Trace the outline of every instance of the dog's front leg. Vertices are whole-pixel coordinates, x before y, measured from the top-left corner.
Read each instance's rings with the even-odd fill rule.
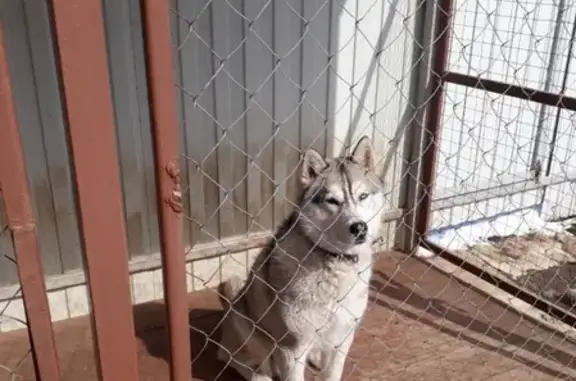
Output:
[[[343,373],[345,362],[354,338],[354,333],[348,335],[340,345],[333,347],[328,351],[324,352],[322,368],[321,375],[322,373],[322,379],[326,381],[340,381]]]
[[[279,379],[282,381],[306,381],[304,376],[306,365],[306,359],[310,349],[308,346],[300,346],[294,349],[278,348],[274,355],[274,360],[275,370]]]

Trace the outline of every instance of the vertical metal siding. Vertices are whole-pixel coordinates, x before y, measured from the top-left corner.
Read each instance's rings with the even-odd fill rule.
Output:
[[[322,154],[327,152],[326,146],[328,132],[331,127],[331,119],[328,113],[328,100],[331,53],[331,31],[336,30],[337,21],[332,19],[332,2],[320,0],[303,0],[302,15],[305,20],[310,20],[303,26],[302,57],[301,83],[302,91],[302,101],[300,113],[300,147],[305,148],[310,146]]]
[[[192,242],[210,241],[252,231],[273,228],[286,214],[291,207],[285,200],[294,200],[297,184],[297,170],[301,149],[313,144],[324,153],[327,128],[327,93],[328,79],[330,2],[312,1],[304,6],[302,0],[280,1],[177,1],[175,5],[175,44],[180,48],[178,53],[184,147],[189,188],[187,201],[190,206]],[[315,37],[323,46],[317,48],[317,44],[306,32],[311,27],[324,30]],[[303,11],[309,16],[318,13],[309,26],[304,29]],[[309,87],[310,94],[302,90]]]
[[[104,7],[110,70],[121,171],[124,196],[124,209],[129,250],[131,257],[159,252],[158,226],[156,209],[153,160],[145,70],[140,5],[139,0],[120,1],[104,0]]]
[[[401,151],[389,153],[394,138],[402,128],[402,118],[409,105],[407,97],[410,79],[407,70],[412,67],[411,23],[399,15],[412,13],[417,4],[378,2],[374,8],[349,2],[345,6],[332,0],[228,0],[173,0],[172,20],[179,117],[181,123],[182,181],[184,185],[185,243],[191,245],[272,228],[286,215],[296,194],[300,153],[310,146],[325,154],[339,153],[341,145],[335,126],[351,130],[346,117],[357,122],[350,141],[362,132],[372,136],[381,157],[391,156],[387,180],[394,187],[389,194],[389,208],[396,207],[400,179]],[[40,241],[47,274],[53,275],[81,268],[82,259],[67,142],[67,134],[60,96],[60,86],[52,48],[50,23],[45,0],[34,2],[12,2],[2,0],[7,29],[6,33],[29,177],[40,228]],[[138,0],[123,2],[104,0],[104,9],[112,87],[129,250],[132,257],[158,252],[159,248],[154,182],[153,160],[145,73],[140,5]],[[342,28],[353,31],[364,54],[354,58],[343,52],[349,42],[342,40]],[[335,95],[338,91],[352,99],[345,112]],[[366,74],[368,58],[374,61],[372,71]],[[363,17],[356,31],[354,13]],[[2,273],[0,282],[13,282],[11,278]],[[346,85],[342,79],[350,77],[353,81]]]
[[[79,268],[81,264],[81,253],[71,173],[67,145],[67,139],[52,41],[52,35],[46,1],[4,1],[2,16],[5,27],[5,36],[17,108],[17,111],[33,203],[39,228],[41,250],[43,263],[47,275],[52,275]]]
[[[299,136],[301,125],[299,121],[299,105],[301,93],[300,87],[301,83],[300,78],[302,67],[301,45],[302,33],[302,3],[298,0],[273,1],[274,13],[274,43],[273,48],[275,55],[274,90],[274,154],[273,158],[274,166],[274,179],[277,187],[274,199],[274,225],[280,224],[292,207],[286,200],[294,200],[298,176],[297,171],[300,155],[298,148],[300,147]]]
[[[274,130],[273,115],[274,93],[274,86],[271,74],[275,65],[275,59],[269,47],[273,47],[273,7],[272,2],[265,0],[244,0],[244,15],[249,20],[254,20],[260,15],[258,19],[252,24],[245,23],[245,32],[246,40],[244,49],[246,58],[245,73],[247,96],[247,105],[248,109],[246,115],[247,137],[247,152],[251,159],[248,168],[248,196],[247,205],[249,214],[252,218],[249,228],[252,232],[273,226],[273,203],[268,201],[272,199],[274,192],[274,185],[272,175],[274,170],[272,141]]]
[[[184,158],[182,165],[184,176],[182,180],[190,188],[184,189],[188,203],[188,216],[190,224],[189,242],[197,243],[210,241],[219,236],[218,213],[219,197],[217,152],[214,148],[217,142],[216,136],[217,132],[213,117],[215,110],[214,82],[209,80],[214,74],[212,51],[212,8],[207,0],[194,1],[184,0],[177,0],[175,6],[177,31],[175,43],[179,51],[178,61],[179,94],[181,102],[182,140]]]
[[[215,71],[214,84],[215,106],[215,121],[214,125],[217,143],[217,157],[219,194],[219,237],[222,238],[245,233],[247,225],[246,204],[246,186],[245,177],[247,160],[246,151],[246,127],[244,114],[246,94],[244,90],[245,76],[244,66],[245,62],[243,40],[244,30],[243,26],[244,20],[238,13],[242,12],[244,0],[212,1],[211,26],[213,39],[212,50],[213,67]]]

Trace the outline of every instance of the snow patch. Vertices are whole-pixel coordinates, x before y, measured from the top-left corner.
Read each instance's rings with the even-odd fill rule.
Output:
[[[512,235],[523,235],[536,232],[545,235],[552,235],[566,230],[567,221],[559,222],[548,222],[542,219],[537,210],[527,210],[496,216],[492,218],[461,224],[457,226],[450,226],[437,229],[431,231],[428,238],[437,245],[450,250],[456,250],[465,249],[471,246],[481,243],[486,243],[488,237],[496,236],[500,237]]]

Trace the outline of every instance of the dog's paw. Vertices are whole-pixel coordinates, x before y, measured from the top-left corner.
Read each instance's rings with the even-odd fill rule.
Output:
[[[321,359],[322,354],[320,350],[316,349],[313,349],[309,354],[307,358],[307,363],[310,368],[315,371],[318,372],[321,370],[322,358]]]

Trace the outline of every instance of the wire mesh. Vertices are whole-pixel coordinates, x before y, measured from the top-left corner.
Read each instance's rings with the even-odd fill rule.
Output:
[[[375,121],[389,112],[396,113],[405,101],[392,96],[377,101],[376,84],[396,83],[397,93],[408,84],[408,78],[403,79],[370,67],[350,79],[338,79],[339,72],[330,71],[333,39],[326,26],[341,13],[340,18],[355,17],[341,5],[318,1],[304,5],[295,3],[266,1],[244,5],[240,2],[210,2],[182,2],[175,11],[180,68],[185,164],[187,168],[187,182],[193,186],[185,199],[192,221],[189,231],[191,243],[224,239],[239,234],[273,228],[280,223],[293,206],[285,203],[295,198],[300,157],[306,147],[316,148],[320,153],[335,152],[350,144],[351,137],[340,138],[341,132],[335,132],[336,118],[328,114],[328,109],[344,115],[341,119],[358,118],[354,139],[366,132],[389,144],[394,136],[387,136],[387,131],[379,131]],[[339,83],[348,88],[357,86],[372,94],[372,99],[364,105],[358,91],[346,95],[338,105],[332,105],[334,96],[326,94],[329,89],[335,90]],[[374,47],[370,47],[372,66],[382,67]],[[216,20],[226,22],[227,30],[215,31]],[[380,21],[382,6],[369,21]],[[345,37],[355,39],[362,29]],[[369,15],[372,6],[362,10]],[[349,39],[343,46],[353,45]],[[356,115],[349,108],[357,108]],[[369,74],[372,82],[365,80]],[[187,70],[193,64],[195,70]]]
[[[573,291],[574,236],[573,225],[574,165],[572,157],[573,111],[563,109],[564,104],[548,105],[529,100],[536,91],[572,96],[574,41],[576,26],[576,3],[569,1],[514,1],[492,2],[461,1],[456,3],[453,20],[449,70],[477,78],[503,82],[509,89],[501,93],[487,90],[480,80],[475,88],[454,84],[446,85],[441,137],[438,146],[438,161],[430,240],[490,274],[509,281],[561,308],[570,314],[574,306]],[[523,87],[522,100],[507,93],[513,85]]]
[[[21,290],[17,272],[17,268],[11,234],[7,224],[4,212],[2,199],[0,196],[0,269],[1,279],[9,283],[11,287],[3,289],[0,298],[0,380],[21,380],[31,376],[29,363],[32,359],[31,347],[28,340],[22,340],[22,335],[26,335],[25,331],[16,332],[2,335],[2,332],[15,331],[26,327],[26,319],[23,306]]]
[[[540,380],[575,379],[573,329],[485,283],[440,258],[417,260],[419,248],[408,254],[395,251],[413,231],[408,215],[421,209],[421,173],[435,170],[431,225],[427,239],[491,274],[511,281],[568,311],[573,307],[576,242],[574,235],[574,112],[462,85],[446,84],[439,142],[421,139],[432,96],[428,91],[429,63],[437,40],[430,45],[433,13],[440,13],[437,2],[388,0],[362,1],[315,0],[176,0],[171,11],[182,152],[182,197],[190,290],[200,291],[190,312],[193,374],[196,379],[221,381],[254,374],[288,376],[289,381],[303,380],[303,373],[332,381],[360,379],[419,380]],[[572,97],[572,65],[576,4],[568,0],[456,0],[450,30],[449,71]],[[22,378],[23,363],[32,361],[28,341],[10,339],[24,331],[0,335],[0,380]],[[18,283],[11,239],[0,212],[0,280],[12,285]],[[23,308],[13,309],[21,300],[19,290],[0,301],[0,332],[25,327]],[[134,291],[141,282],[159,290],[155,297],[164,297],[158,278],[152,283],[145,272],[132,278]],[[342,167],[326,166],[324,159],[352,155],[355,162]],[[158,342],[139,331],[151,355],[161,357]],[[373,152],[361,146],[359,156],[352,153],[362,136],[369,136]],[[352,170],[375,159],[374,174]],[[435,169],[424,158],[433,149],[438,150]],[[370,203],[362,207],[365,193]]]
[[[389,379],[572,379],[574,347],[568,333],[549,332],[541,323],[527,320],[512,309],[513,296],[507,294],[504,306],[434,269],[435,265],[390,251],[410,228],[400,218],[418,206],[419,196],[408,195],[410,184],[420,185],[412,170],[429,149],[438,148],[431,239],[452,250],[457,237],[467,245],[457,253],[467,259],[480,257],[463,237],[463,229],[477,219],[487,218],[491,227],[496,215],[531,210],[543,219],[550,218],[540,207],[542,188],[476,199],[469,194],[500,190],[503,185],[535,181],[550,143],[556,110],[537,103],[447,84],[440,142],[416,146],[422,125],[421,113],[430,101],[420,63],[429,59],[431,52],[418,33],[426,34],[425,2],[376,1],[366,2],[267,0],[177,1],[172,11],[182,139],[183,193],[187,254],[195,260],[190,267],[192,289],[212,288],[238,274],[250,281],[245,289],[240,282],[232,292],[217,288],[224,310],[191,314],[194,375],[215,380],[277,372],[291,380],[300,380],[305,370],[331,380],[339,379],[340,357],[347,359],[341,379],[380,379],[385,371]],[[572,5],[564,3],[519,1],[491,2],[457,1],[453,21],[449,70],[549,91],[561,90],[562,63],[570,58]],[[370,231],[377,259],[372,279],[358,270],[346,291],[318,304],[306,300],[317,296],[322,283],[305,283],[317,277],[313,259],[331,251],[341,253],[329,231],[340,222],[312,229],[323,230],[317,240],[300,231],[306,216],[307,152],[311,147],[324,157],[348,156],[362,135],[369,135],[377,158],[376,173],[383,182],[382,228]],[[280,334],[273,329],[297,315],[299,328],[315,332],[289,347],[293,326]],[[327,340],[325,352],[335,356],[322,373],[309,364],[320,341]],[[352,306],[346,296],[371,290],[365,315],[362,303]],[[310,208],[327,213],[326,194]],[[335,339],[337,323],[348,325],[349,331]],[[270,257],[283,263],[267,271]],[[224,336],[237,334],[231,349]],[[282,363],[288,359],[293,369],[284,373]],[[294,239],[304,246],[300,249],[285,243]],[[206,259],[206,244],[216,248]]]

